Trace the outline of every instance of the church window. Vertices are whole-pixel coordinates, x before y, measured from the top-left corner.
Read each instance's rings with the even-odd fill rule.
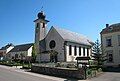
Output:
[[[74,54],[76,57],[77,53],[77,50],[75,45],[74,50]]]
[[[69,55],[73,54],[72,53],[72,47],[73,46],[69,45]]]
[[[85,56],[85,47],[83,47],[83,56]]]
[[[36,34],[39,30],[39,23],[37,23],[36,26]]]
[[[51,40],[49,44],[49,46],[51,49],[55,48],[56,44],[54,40]]]
[[[37,29],[39,27],[39,23],[37,23],[36,26]]]
[[[41,28],[45,28],[45,23],[43,23],[43,27]]]
[[[79,56],[81,56],[81,47],[79,47]]]
[[[87,48],[87,56],[89,56],[89,48]]]

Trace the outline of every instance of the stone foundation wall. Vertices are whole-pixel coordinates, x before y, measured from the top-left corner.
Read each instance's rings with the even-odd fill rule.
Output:
[[[77,69],[66,68],[52,67],[45,67],[32,65],[31,71],[33,72],[45,74],[56,76],[67,77],[80,79],[84,79],[85,77],[85,72],[83,68]]]

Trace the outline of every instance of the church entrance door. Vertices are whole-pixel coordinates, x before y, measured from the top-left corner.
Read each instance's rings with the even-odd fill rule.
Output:
[[[50,62],[56,62],[54,63],[58,62],[58,58],[57,55],[58,53],[57,52],[52,50],[50,54]]]

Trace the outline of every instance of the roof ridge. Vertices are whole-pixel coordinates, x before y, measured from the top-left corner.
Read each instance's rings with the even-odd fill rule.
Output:
[[[16,46],[20,46],[25,45],[34,44],[32,43],[26,43],[28,44],[24,44],[14,45]]]

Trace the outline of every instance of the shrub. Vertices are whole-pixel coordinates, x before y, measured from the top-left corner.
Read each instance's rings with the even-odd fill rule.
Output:
[[[92,71],[93,70],[88,68],[86,71],[87,76],[90,75],[91,75]]]
[[[100,68],[99,67],[98,72],[102,72],[102,68]]]

